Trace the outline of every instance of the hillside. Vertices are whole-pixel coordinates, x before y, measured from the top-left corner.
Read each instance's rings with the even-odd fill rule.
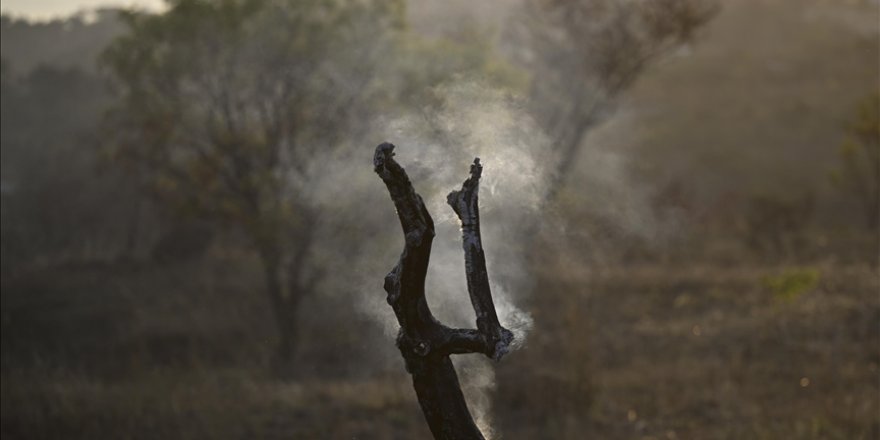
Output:
[[[124,29],[116,17],[116,9],[102,9],[87,15],[75,15],[63,20],[55,20],[44,22],[31,22],[4,14],[0,20],[0,50],[3,58],[15,72],[25,73],[42,64],[57,68],[77,68],[89,71],[96,69],[96,58],[106,45]]]

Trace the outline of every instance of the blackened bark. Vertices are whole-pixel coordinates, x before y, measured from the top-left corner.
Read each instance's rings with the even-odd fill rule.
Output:
[[[477,319],[477,327],[479,331],[486,339],[487,344],[491,347],[491,357],[497,361],[505,354],[513,337],[512,333],[500,325],[492,299],[486,266],[485,257],[481,240],[478,201],[478,185],[482,170],[478,157],[471,167],[470,176],[464,183],[461,190],[451,192],[447,197],[447,201],[459,218],[461,223],[463,249],[465,254],[465,267],[468,291]]]
[[[386,185],[396,208],[405,238],[405,246],[398,263],[385,278],[387,301],[394,311],[400,326],[397,344],[405,361],[407,371],[411,374],[415,391],[427,422],[435,439],[484,439],[470,415],[449,355],[454,354],[481,353],[497,361],[506,353],[513,338],[512,333],[500,325],[492,301],[480,235],[477,193],[479,180],[482,169],[477,158],[471,169],[471,176],[465,182],[461,190],[449,194],[448,201],[462,221],[463,241],[468,289],[477,318],[477,329],[452,329],[438,322],[433,316],[425,299],[424,285],[434,234],[433,222],[421,198],[415,191],[405,171],[393,158],[393,144],[384,143],[375,148],[374,169]]]

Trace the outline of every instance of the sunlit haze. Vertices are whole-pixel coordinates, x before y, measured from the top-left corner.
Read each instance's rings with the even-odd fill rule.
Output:
[[[39,20],[44,20],[66,16],[80,11],[104,7],[137,7],[151,9],[161,9],[164,5],[163,0],[2,0],[2,12],[13,16]]]

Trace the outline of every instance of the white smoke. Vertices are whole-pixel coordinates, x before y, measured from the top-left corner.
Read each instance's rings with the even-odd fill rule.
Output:
[[[407,171],[416,189],[422,196],[435,222],[436,233],[426,285],[427,299],[436,317],[448,326],[475,328],[475,316],[467,292],[459,221],[446,202],[446,194],[459,187],[469,174],[469,168],[474,158],[479,157],[483,166],[480,188],[481,231],[494,303],[500,322],[515,334],[513,349],[523,347],[533,323],[532,316],[520,305],[533,286],[526,265],[524,246],[529,245],[555,163],[547,138],[527,114],[519,98],[483,85],[476,81],[459,81],[434,89],[434,98],[441,104],[433,108],[383,121],[384,138],[396,145],[397,159]],[[456,357],[461,384],[475,421],[487,437],[491,437],[491,393],[495,385],[494,367],[489,360],[478,356]],[[380,314],[376,314],[378,304],[373,301],[364,309],[382,320],[389,336],[396,331],[397,325],[389,307],[382,303]],[[386,261],[388,268],[397,260],[393,258]]]
[[[336,212],[340,223],[359,226],[352,243],[360,242],[364,248],[351,249],[349,260],[334,275],[338,286],[326,290],[348,292],[359,311],[382,327],[386,340],[375,344],[381,360],[388,368],[400,368],[400,358],[392,341],[400,328],[382,290],[383,277],[396,263],[404,243],[393,206],[382,181],[372,172],[371,161],[375,146],[385,140],[396,145],[396,160],[405,168],[417,192],[421,194],[435,223],[436,232],[426,284],[426,297],[435,316],[447,326],[475,328],[475,316],[467,292],[459,221],[446,202],[446,195],[461,186],[475,157],[480,157],[483,168],[480,190],[481,230],[494,303],[501,324],[515,333],[513,351],[525,345],[534,320],[523,304],[534,285],[526,259],[537,233],[560,237],[571,236],[554,214],[547,214],[546,196],[559,163],[550,140],[529,116],[521,98],[474,81],[460,80],[433,89],[434,106],[376,120],[377,137],[339,156],[317,161],[320,171],[314,174],[315,200],[322,201],[324,212]],[[650,238],[657,235],[655,219],[651,218],[645,188],[633,182],[627,172],[627,154],[601,149],[602,137],[586,141],[580,165],[587,177],[590,214],[605,219],[630,234]],[[490,360],[475,355],[454,357],[472,415],[487,435],[490,427],[491,394],[495,384],[494,367]]]
[[[475,316],[467,296],[459,221],[446,202],[446,194],[461,186],[475,157],[479,157],[484,167],[480,186],[481,229],[494,302],[502,324],[512,330],[520,344],[524,341],[531,326],[531,317],[517,305],[531,287],[522,249],[528,240],[525,236],[537,220],[554,162],[548,157],[549,141],[524,110],[518,98],[473,81],[461,81],[433,90],[440,105],[415,115],[406,115],[387,122],[387,138],[397,145],[397,159],[407,170],[414,185],[423,197],[434,220],[437,231],[426,286],[429,302],[439,319],[448,325],[474,327]]]

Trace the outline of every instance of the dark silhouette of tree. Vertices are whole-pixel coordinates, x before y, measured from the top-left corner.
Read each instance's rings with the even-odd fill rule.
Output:
[[[393,158],[394,144],[384,143],[375,148],[374,169],[385,183],[394,203],[405,236],[405,246],[398,263],[385,278],[384,288],[388,294],[387,301],[394,311],[401,328],[396,342],[405,361],[407,371],[411,374],[418,399],[432,433],[436,439],[483,439],[482,435],[470,415],[450,358],[452,354],[481,353],[496,361],[504,355],[513,339],[513,334],[500,325],[492,299],[481,240],[478,204],[478,187],[482,169],[478,157],[471,167],[470,176],[463,184],[461,189],[450,193],[447,200],[461,222],[466,275],[468,292],[476,315],[476,329],[452,329],[439,322],[433,317],[425,298],[425,281],[434,233],[434,224],[421,198],[415,191],[405,171]]]
[[[321,218],[308,190],[313,155],[328,152],[339,145],[343,134],[353,136],[367,127],[360,117],[380,93],[373,83],[379,59],[376,53],[388,47],[388,34],[402,25],[402,7],[396,0],[349,2],[246,0],[217,1],[182,0],[173,2],[169,11],[158,15],[130,12],[122,14],[128,32],[113,42],[102,57],[121,97],[119,107],[109,116],[115,158],[136,172],[155,197],[178,213],[243,230],[260,255],[265,273],[265,282],[280,337],[278,357],[285,372],[294,353],[299,300],[314,289],[322,271],[308,259]]]
[[[4,58],[3,64],[0,105],[2,112],[0,179],[2,186],[2,252],[4,265],[24,264],[39,258],[46,262],[70,259],[112,258],[121,251],[124,233],[120,220],[125,204],[121,202],[129,195],[118,174],[100,169],[99,143],[95,134],[101,114],[111,102],[101,78],[78,69],[61,69],[43,65],[24,75],[17,74]]]

